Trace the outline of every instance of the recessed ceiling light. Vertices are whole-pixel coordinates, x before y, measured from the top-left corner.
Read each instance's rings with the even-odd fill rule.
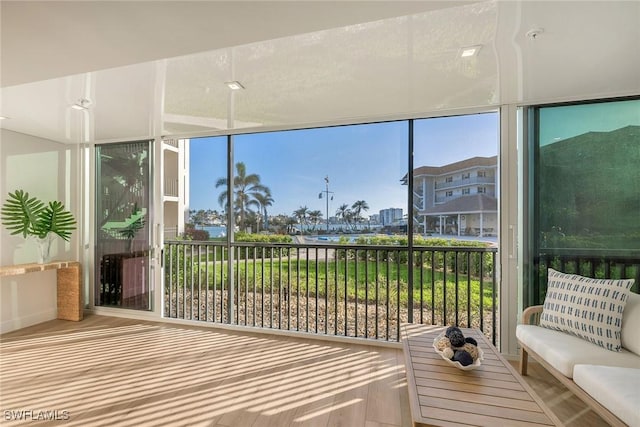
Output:
[[[71,108],[77,110],[84,111],[82,110],[87,110],[90,105],[91,105],[91,101],[87,99],[83,98],[78,100],[75,104],[71,105]]]
[[[0,114],[0,120],[10,119],[8,118],[10,117],[5,116],[1,116]]]
[[[225,83],[230,89],[235,90],[239,90],[244,89],[244,86],[238,81],[228,81],[230,82],[225,82]]]
[[[471,46],[463,48],[462,47],[460,55],[463,59],[464,58],[472,57],[477,55],[482,46],[480,45],[474,45],[476,46]]]

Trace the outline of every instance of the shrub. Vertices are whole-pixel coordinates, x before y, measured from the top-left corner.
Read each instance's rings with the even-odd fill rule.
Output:
[[[210,239],[209,231],[204,230],[196,229],[193,224],[185,224],[185,231],[182,236],[185,240],[200,241],[206,241]]]

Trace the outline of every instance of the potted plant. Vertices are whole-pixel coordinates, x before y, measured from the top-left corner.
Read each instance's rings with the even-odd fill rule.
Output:
[[[76,229],[76,222],[71,212],[65,209],[63,203],[56,201],[52,201],[47,204],[35,197],[30,197],[28,193],[22,190],[17,190],[13,193],[10,193],[1,210],[3,224],[5,225],[12,235],[22,234],[24,238],[34,237],[39,244],[39,263],[44,263],[49,260],[50,248],[54,233],[66,241],[70,239],[72,231]]]

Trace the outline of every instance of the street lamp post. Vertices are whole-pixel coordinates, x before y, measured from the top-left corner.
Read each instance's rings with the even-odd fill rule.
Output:
[[[326,186],[325,190],[321,191],[318,198],[322,198],[323,193],[325,194],[326,202],[326,227],[327,235],[329,232],[329,194],[332,194],[331,199],[332,201],[334,192],[330,191],[329,190],[329,179],[328,175],[324,178],[325,182],[325,186]]]

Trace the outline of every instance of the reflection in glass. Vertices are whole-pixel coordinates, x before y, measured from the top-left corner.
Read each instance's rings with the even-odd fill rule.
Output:
[[[143,310],[150,310],[149,271],[149,258],[150,238],[149,225],[151,221],[150,200],[150,156],[151,142],[139,142],[101,145],[96,147],[96,240],[95,263],[96,267],[95,288],[95,306],[113,306]]]
[[[530,212],[532,221],[530,245],[527,304],[540,304],[545,298],[548,268],[595,278],[636,278],[636,284],[632,290],[637,292],[640,279],[638,256],[640,249],[640,152],[640,99],[552,106],[532,109],[536,133],[531,145],[533,178],[529,185],[531,189]]]

